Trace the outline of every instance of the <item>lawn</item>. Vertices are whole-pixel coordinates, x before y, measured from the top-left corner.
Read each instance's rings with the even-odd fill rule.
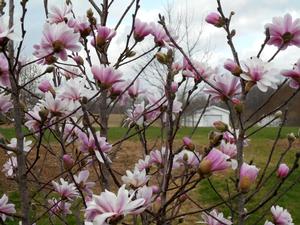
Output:
[[[274,139],[277,133],[277,128],[267,128],[250,137],[251,140],[249,145],[245,150],[245,155],[248,162],[252,160],[254,164],[261,168],[264,166]],[[300,186],[298,183],[288,194],[281,198],[277,204],[287,208],[292,213],[295,224],[300,224]],[[216,203],[220,201],[219,196],[209,188],[209,182],[205,181],[199,184],[195,197],[198,199],[202,206],[208,206],[208,203]],[[276,160],[280,155],[287,145],[287,134],[291,132],[297,133],[299,128],[291,127],[287,127],[283,129],[277,148],[274,155],[274,159],[271,163],[271,168],[274,168]],[[206,145],[208,133],[213,128],[198,128],[193,137],[193,140],[198,148],[199,149]],[[109,140],[112,144],[121,139],[126,134],[127,130],[126,128],[114,127],[109,129]],[[225,199],[228,195],[222,174],[211,177],[211,180],[214,184],[215,188],[222,194]],[[268,185],[255,197],[255,201],[247,206],[248,210],[250,210],[258,203],[258,199],[266,194],[279,181],[274,177]],[[300,150],[300,141],[296,140],[293,147],[283,160],[286,163],[291,166],[294,160],[295,153]],[[152,127],[147,130],[146,134],[149,140],[153,142],[160,137],[160,129],[156,127]],[[180,142],[183,137],[191,133],[191,128],[181,128],[177,134],[176,138],[178,143]],[[8,139],[14,137],[14,128],[0,128],[0,133]],[[246,224],[252,225],[264,210],[268,210],[270,206],[269,205],[259,210],[256,216],[250,217],[248,222]],[[296,179],[299,179],[300,175],[300,170],[280,189],[283,190]],[[17,199],[17,192],[11,192],[10,194],[11,200],[18,204]],[[227,215],[229,215],[229,211],[226,206],[222,206],[221,210]],[[129,140],[132,142],[138,142],[138,137],[134,137]],[[265,219],[257,223],[260,224],[264,224]],[[16,222],[7,223],[10,224],[16,224]],[[74,217],[69,219],[74,221]],[[266,219],[270,219],[269,215]],[[41,225],[45,223],[37,223]],[[0,188],[4,186],[1,184]],[[281,191],[277,194],[280,195]],[[198,216],[198,217],[200,221],[200,216]]]

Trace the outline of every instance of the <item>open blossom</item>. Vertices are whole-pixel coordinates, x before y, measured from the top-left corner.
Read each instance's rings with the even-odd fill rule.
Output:
[[[153,164],[159,165],[163,165],[166,153],[168,155],[169,155],[169,151],[164,147],[160,150],[162,151],[158,150],[152,150],[150,153],[150,163]]]
[[[139,96],[140,94],[144,92],[141,88],[140,86],[140,82],[138,78],[128,89],[128,93],[131,98],[135,98]]]
[[[220,146],[220,151],[227,155],[231,158],[234,158],[237,154],[237,149],[236,144],[228,142],[226,142],[223,140],[222,139]]]
[[[10,157],[3,165],[3,166],[2,172],[4,172],[6,177],[14,177],[16,174],[15,173],[18,166],[17,162],[17,158],[15,157]]]
[[[143,205],[143,208],[146,208],[151,205],[151,203],[153,199],[152,199],[154,191],[152,191],[156,188],[150,187],[149,187],[145,185],[146,186],[142,186],[144,187],[138,189],[136,196],[139,200],[139,198],[146,200],[145,201]]]
[[[64,4],[64,6],[62,7],[58,7],[54,5],[50,6],[48,17],[48,21],[50,24],[57,23],[66,23],[72,16],[71,12],[72,8],[72,4]]]
[[[273,217],[273,221],[275,224],[276,225],[294,225],[293,220],[290,213],[285,209],[277,205],[278,206],[272,206],[271,208],[271,212]]]
[[[27,112],[26,117],[26,119],[25,126],[29,129],[33,131],[37,131],[40,130],[42,124],[41,122],[42,120],[40,114],[40,110],[41,110],[39,106],[35,106],[31,111]]]
[[[68,60],[67,50],[74,52],[79,52],[81,48],[79,44],[79,39],[80,35],[74,32],[74,30],[70,28],[64,23],[55,24],[51,24],[45,23],[44,27],[42,39],[40,45],[36,45],[33,47],[37,50],[33,54],[38,58],[40,58],[48,56],[52,54],[56,57],[58,57],[64,61]]]
[[[243,163],[240,170],[239,185],[240,190],[243,192],[248,192],[250,188],[250,187],[255,181],[258,175],[259,170],[256,166],[247,164],[248,163]]]
[[[16,41],[20,41],[22,39],[15,33],[14,32],[14,27],[9,28],[8,19],[8,17],[1,16],[0,19],[0,45],[6,44],[8,39]]]
[[[138,163],[135,164],[135,168],[136,168],[140,171],[142,171],[150,167],[151,166],[150,157],[149,155],[146,155],[144,159],[140,159],[139,158]]]
[[[223,213],[217,213],[219,212],[215,209],[211,211],[210,210],[209,214],[207,213],[203,213],[202,216],[203,221],[200,222],[207,225],[229,225],[234,224],[231,221],[225,218],[224,217]]]
[[[3,93],[1,94],[0,95],[0,113],[6,113],[11,109],[13,108],[12,99],[11,101],[10,95],[4,95]]]
[[[170,40],[168,36],[162,26],[158,24],[156,24],[152,22],[153,23],[150,23],[151,34],[153,35],[155,44],[159,46],[163,46],[168,42],[170,42]]]
[[[106,67],[95,65],[93,65],[91,69],[92,72],[95,80],[99,82],[100,86],[104,88],[109,88],[114,84],[121,81],[121,73],[111,67]]]
[[[252,57],[243,63],[243,68],[244,74],[243,72],[240,76],[245,80],[249,82],[246,85],[246,90],[249,91],[253,85],[257,85],[258,89],[262,91],[262,92],[266,92],[269,86],[270,87],[275,89],[277,87],[276,84],[278,80],[275,73],[273,69],[270,69],[268,64],[264,62],[260,59],[256,57]]]
[[[65,114],[69,111],[69,106],[66,101],[53,96],[51,93],[47,92],[45,95],[45,100],[41,100],[40,105],[41,106],[48,110],[50,112],[50,116],[54,116],[53,117],[57,116],[61,116]]]
[[[89,172],[88,170],[84,170],[79,172],[78,176],[74,175],[74,179],[77,184],[78,184],[80,189],[84,192],[87,193],[88,196],[92,196],[93,192],[92,189],[95,185],[95,182],[88,182],[87,180],[89,176]]]
[[[62,198],[63,199],[73,200],[73,199],[77,198],[78,194],[78,192],[74,183],[69,183],[62,178],[60,178],[60,184],[54,181],[52,181],[52,186],[53,184],[54,189]]]
[[[193,61],[192,63],[195,69],[195,71],[191,66],[187,66],[188,68],[191,67],[190,69],[185,69],[182,74],[183,74],[183,76],[194,78],[195,82],[199,82],[203,79],[205,80],[209,80],[211,79],[213,74],[215,74],[215,71],[209,66],[205,63],[202,63],[197,61]]]
[[[75,32],[79,32],[81,36],[82,37],[86,37],[91,33],[91,29],[90,24],[86,16],[80,16],[75,19],[71,17],[68,21],[69,28],[70,27],[74,28]]]
[[[15,206],[14,204],[10,203],[8,203],[8,198],[5,193],[1,198],[0,201],[0,216],[3,222],[4,220],[5,222],[7,215],[5,214],[12,214],[16,213]]]
[[[93,38],[92,43],[92,45],[95,45],[96,43],[96,46],[100,47],[104,46],[108,41],[109,43],[116,34],[116,31],[114,29],[110,29],[110,28],[104,26],[98,25],[97,28],[96,42]]]
[[[116,223],[122,219],[125,215],[138,213],[142,210],[139,209],[145,204],[145,198],[139,198],[132,200],[136,193],[134,191],[130,196],[128,190],[125,189],[125,185],[123,185],[118,191],[117,195],[107,190],[99,195],[93,195],[92,200],[87,202],[87,207],[85,211],[85,217],[87,221],[92,221],[98,225],[105,225],[108,223]]]
[[[50,210],[51,213],[55,215],[68,215],[72,214],[71,210],[70,209],[71,205],[72,204],[64,201],[58,201],[57,199],[53,198],[51,199],[49,199],[48,202]]]
[[[211,24],[217,27],[221,27],[225,24],[224,21],[219,13],[214,12],[210,12],[212,13],[209,13],[205,19],[206,22]]]
[[[186,165],[191,167],[198,168],[201,158],[201,157],[198,152],[195,152],[187,150],[184,149],[174,157],[174,161],[177,163],[181,166]]]
[[[0,85],[4,87],[9,87],[10,89],[10,85],[9,72],[8,62],[5,56],[1,53],[0,56]]]
[[[124,184],[130,185],[132,187],[137,188],[145,185],[149,179],[150,178],[147,174],[146,176],[146,171],[145,169],[141,171],[136,167],[135,168],[133,172],[126,170],[126,175],[122,176],[122,180]]]
[[[274,45],[278,47],[278,48],[285,49],[289,46],[296,45],[294,46],[300,47],[300,19],[297,19],[293,21],[291,15],[287,14],[283,17],[275,17],[272,19],[272,23],[269,23],[264,26],[269,29],[270,36],[270,40],[268,42],[269,45]]]
[[[127,116],[126,121],[125,119],[124,124],[129,126],[133,125],[137,125],[139,126],[143,125],[144,121],[145,106],[145,102],[144,101],[138,104],[136,102],[133,107],[127,110],[126,114]]]
[[[300,59],[299,59],[292,70],[285,70],[281,71],[281,74],[286,77],[290,78],[289,85],[291,88],[298,89],[300,86]]]
[[[203,91],[207,94],[212,95],[211,100],[218,101],[222,100],[224,101],[228,100],[228,96],[230,98],[237,96],[241,93],[241,86],[239,78],[224,74],[225,75],[215,75],[214,79],[212,79],[211,83],[215,88],[210,87],[212,86],[207,86],[207,88]]]
[[[277,176],[280,178],[283,178],[287,176],[289,172],[289,168],[286,164],[282,163],[281,163],[278,168],[277,172]]]
[[[33,143],[31,142],[33,141],[29,140],[27,142],[25,137],[23,140],[23,149],[25,152],[29,152],[31,150],[31,146],[29,146]],[[17,138],[13,138],[11,139],[9,144],[6,145],[9,147],[15,149],[17,148]]]
[[[208,154],[208,155],[204,157],[200,163],[199,168],[199,170],[200,174],[205,175],[209,174],[213,172],[220,171],[224,170],[230,167],[230,162],[228,162],[229,156],[223,153],[219,150],[215,148],[213,148]]]
[[[136,41],[142,41],[145,37],[151,33],[151,28],[148,23],[144,22],[143,23],[140,19],[136,18],[134,24],[134,37]]]

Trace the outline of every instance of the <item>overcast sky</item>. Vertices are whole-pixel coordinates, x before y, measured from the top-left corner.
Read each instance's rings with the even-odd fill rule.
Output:
[[[237,33],[234,42],[242,60],[251,56],[256,55],[264,38],[264,25],[272,21],[272,17],[277,16],[281,16],[289,12],[295,18],[300,17],[300,0],[223,0],[224,10],[228,15],[231,10],[236,12],[232,22],[232,28],[236,29]],[[137,17],[144,21],[150,22],[158,20],[158,13],[165,14],[166,5],[171,3],[174,7],[173,11],[174,15],[180,12],[185,12],[186,7],[188,12],[188,16],[191,22],[191,28],[190,37],[197,35],[198,31],[202,28],[202,33],[200,41],[201,46],[204,50],[208,45],[211,55],[209,63],[215,66],[221,63],[227,58],[232,56],[229,48],[226,44],[226,37],[224,31],[202,22],[209,12],[216,11],[216,1],[212,0],[141,0],[141,8]],[[24,51],[29,55],[33,50],[32,45],[39,42],[45,17],[42,0],[30,0],[28,4],[28,14],[26,18],[26,25],[27,33]],[[277,67],[283,66],[289,67],[300,58],[300,49],[296,47],[290,47],[285,51],[280,53],[278,59],[273,63]],[[130,1],[128,0],[115,0],[114,7],[112,7],[108,20],[108,26],[114,27],[117,20]],[[124,45],[122,38],[130,28],[131,16],[125,18],[125,22],[118,31],[111,49],[112,54],[117,53],[120,48]],[[74,11],[78,15],[84,15],[86,11],[90,7],[87,0],[73,0]],[[268,59],[276,50],[275,48],[268,46],[261,57]],[[63,5],[64,0],[49,0],[49,5],[54,4],[59,6]],[[19,7],[15,10],[19,13]],[[102,2],[99,0],[95,0],[95,2]]]

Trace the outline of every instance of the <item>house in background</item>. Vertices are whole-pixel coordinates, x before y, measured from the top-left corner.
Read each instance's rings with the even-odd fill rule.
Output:
[[[198,126],[201,127],[211,127],[213,126],[213,122],[217,121],[221,121],[227,124],[230,124],[229,116],[230,112],[227,110],[217,106],[210,106],[209,108],[208,106],[202,117]],[[195,127],[202,113],[203,109],[194,112],[193,114],[187,115],[183,118],[181,122],[181,126],[190,127]]]

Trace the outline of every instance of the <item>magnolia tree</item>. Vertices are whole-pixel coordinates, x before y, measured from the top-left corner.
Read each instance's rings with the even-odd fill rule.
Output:
[[[89,0],[90,7],[84,15],[76,15],[69,0],[63,7],[49,6],[44,0],[46,16],[40,43],[34,44],[34,60],[24,60],[22,52],[26,30],[29,26],[26,21],[27,0],[17,1],[22,10],[19,25],[14,26],[14,0],[9,0],[6,5],[1,3],[3,14],[0,19],[1,70],[0,77],[0,111],[6,121],[14,123],[15,137],[9,140],[2,139],[0,146],[7,160],[3,166],[3,174],[18,187],[18,205],[13,204],[7,193],[3,193],[0,202],[0,224],[92,224],[96,225],[111,224],[155,224],[160,225],[177,224],[194,215],[200,223],[211,225],[249,224],[282,225],[293,225],[292,217],[287,210],[277,205],[277,201],[299,182],[298,161],[300,154],[296,154],[293,164],[285,165],[286,157],[296,139],[294,134],[288,134],[288,142],[279,158],[273,157],[282,129],[287,118],[287,111],[280,112],[300,91],[300,60],[293,67],[277,72],[270,68],[270,63],[279,54],[293,45],[300,47],[300,19],[293,19],[289,14],[273,18],[272,22],[265,25],[265,39],[258,54],[240,62],[233,40],[236,32],[230,26],[234,13],[224,14],[220,0],[216,0],[217,10],[206,17],[207,22],[224,31],[233,58],[223,62],[227,73],[220,74],[208,65],[189,58],[177,42],[176,36],[168,27],[162,15],[157,23],[142,22],[139,17],[140,0],[132,0],[122,14],[114,27],[107,26],[109,11],[114,2],[105,0],[100,4]],[[230,112],[230,125],[216,120],[203,149],[196,147],[193,137],[196,127],[178,144],[177,139],[181,118],[194,92],[202,86],[208,97],[206,106],[211,102],[223,102]],[[248,145],[248,152],[254,143],[248,139],[267,125],[259,128],[255,125],[269,115],[273,115],[275,119],[281,118],[281,123],[266,161],[260,169],[256,167],[256,159],[248,162],[244,156],[244,148]],[[264,93],[270,88],[279,90],[287,81],[294,93],[280,105],[274,105],[272,111],[253,119],[275,94],[271,95],[253,114],[248,115],[246,106],[248,94],[256,87]],[[167,70],[165,77],[164,92],[161,97],[140,88],[138,80],[143,71],[154,60],[158,60]],[[136,135],[141,143],[140,154],[144,156],[124,171],[117,170],[114,166],[118,152],[123,151],[122,144]],[[126,104],[128,108],[125,121],[126,133],[115,141],[108,140],[109,128],[108,120],[113,109],[117,104]],[[123,20],[128,13],[132,13],[132,24],[124,45],[115,61],[110,60],[109,50]],[[191,195],[201,182],[207,182],[219,198],[218,202],[200,202]],[[127,79],[121,72],[123,67],[131,65],[145,55],[150,55],[149,60],[138,72]],[[147,129],[155,124],[161,127],[160,141],[151,146],[147,137]],[[177,89],[189,80],[193,81],[183,104],[176,100]],[[39,63],[42,72],[23,82],[24,70]],[[275,45],[278,49],[268,61],[263,61],[259,56],[268,45]],[[51,163],[57,166],[55,176],[45,176],[47,157],[52,157]],[[212,177],[220,177],[219,182],[223,182],[227,189],[226,193],[215,188]],[[146,39],[152,43],[148,51],[140,53],[137,49]],[[40,92],[26,88],[36,81]],[[182,62],[174,62],[174,53],[182,55]],[[22,97],[30,94],[35,101]],[[283,186],[293,173],[293,180]],[[70,222],[69,216],[77,218]],[[28,108],[33,102],[38,102],[32,107]],[[273,187],[267,184],[272,181]]]

